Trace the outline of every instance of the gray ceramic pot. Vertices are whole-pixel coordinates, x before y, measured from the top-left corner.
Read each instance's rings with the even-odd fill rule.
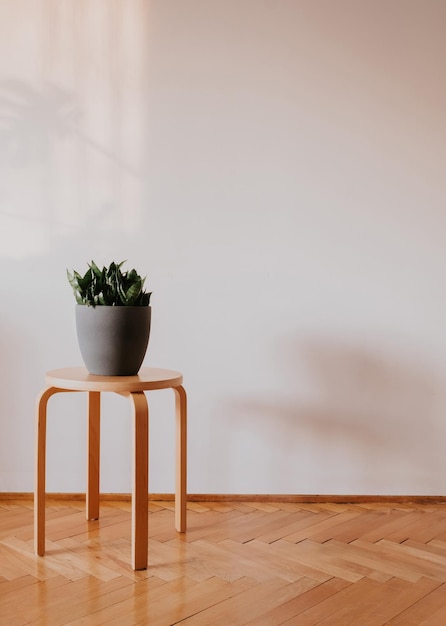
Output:
[[[137,374],[142,364],[148,345],[151,321],[151,306],[94,306],[76,305],[76,326],[79,346],[84,363],[91,374],[109,376],[128,376]]]

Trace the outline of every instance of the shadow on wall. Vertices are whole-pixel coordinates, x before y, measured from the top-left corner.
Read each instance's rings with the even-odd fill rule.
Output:
[[[54,138],[64,136],[71,132],[75,131],[81,116],[80,110],[75,98],[66,91],[55,85],[49,84],[41,89],[37,89],[27,82],[14,79],[0,81],[0,155],[9,166],[22,166],[31,161],[40,161],[49,151],[48,143]]]
[[[75,95],[55,84],[48,83],[38,90],[28,82],[15,79],[0,80],[0,155],[9,166],[21,166],[33,161],[40,162],[43,156],[50,152],[50,141],[57,138],[61,139],[73,134],[85,144],[107,159],[119,166],[121,170],[139,178],[143,175],[143,171],[138,171],[121,158],[117,152],[113,152],[81,131],[80,125],[84,115],[78,99]]]
[[[35,397],[43,382],[44,370],[79,358],[74,322],[74,301],[65,274],[65,268],[80,267],[93,257],[100,263],[112,258],[120,260],[136,250],[135,237],[141,230],[142,212],[146,204],[145,141],[147,129],[146,90],[147,40],[146,36],[148,7],[138,2],[118,3],[115,7],[102,0],[93,6],[71,0],[65,3],[46,3],[45,11],[30,5],[26,17],[14,1],[2,3],[2,27],[9,34],[1,40],[6,64],[0,82],[0,272],[3,297],[0,301],[0,374],[0,478],[6,490],[28,491],[32,488],[33,436],[32,420]],[[22,392],[10,395],[12,385],[24,380]],[[15,315],[10,314],[10,302],[14,305]]]
[[[15,402],[15,396],[9,392],[13,387],[11,360],[14,361],[14,357],[16,345],[7,332],[3,330],[0,335],[0,375],[2,382],[0,388],[0,475],[7,470],[6,461],[7,458],[6,453],[11,443],[8,436],[10,424],[6,425],[11,415],[16,415]],[[0,328],[4,329],[8,327],[2,319]]]
[[[66,362],[66,354],[77,353],[74,323],[74,302],[65,274],[65,268],[79,256],[79,249],[92,250],[98,261],[111,250],[129,248],[133,241],[131,233],[123,232],[120,210],[111,190],[106,189],[87,212],[82,194],[87,186],[94,187],[94,177],[82,179],[84,155],[93,155],[112,182],[112,170],[121,169],[141,184],[141,177],[104,146],[82,134],[80,127],[83,113],[74,94],[49,83],[36,87],[24,80],[0,80],[0,271],[3,297],[0,305],[0,489],[30,491],[32,487],[33,455],[33,415],[35,395],[43,383],[42,374],[51,363]],[[62,141],[75,139],[73,160],[61,159]],[[22,393],[11,393],[19,380],[23,382]],[[10,301],[18,313],[11,318]],[[69,209],[73,206],[77,209],[70,214]]]
[[[61,173],[58,168],[60,145],[78,132],[81,111],[73,95],[55,85],[47,84],[37,87],[25,81],[14,79],[0,80],[0,195],[2,202],[0,213],[0,238],[1,246],[0,257],[9,258],[29,257],[46,252],[49,242],[57,241],[59,235],[65,229],[64,222],[65,217],[61,210],[61,196],[56,193],[56,187],[62,188]]]
[[[405,494],[407,484],[411,493],[442,493],[441,472],[444,468],[443,453],[445,432],[441,428],[446,402],[440,381],[421,369],[414,368],[391,354],[381,354],[326,340],[310,340],[299,344],[289,341],[282,351],[286,367],[281,369],[284,392],[288,400],[269,401],[261,396],[239,400],[224,408],[225,418],[232,426],[226,429],[227,450],[234,449],[235,439],[241,431],[249,431],[249,437],[267,450],[262,457],[260,471],[268,472],[272,485],[293,484],[287,493],[382,493]],[[268,449],[275,462],[268,465]],[[316,490],[308,490],[308,484],[321,486]],[[327,490],[322,487],[327,484],[340,486]],[[281,462],[277,463],[279,450]]]
[[[3,476],[7,476],[15,472],[19,473],[33,472],[33,454],[28,454],[25,467],[23,461],[17,460],[17,454],[21,446],[28,451],[32,450],[32,444],[34,436],[33,415],[34,405],[29,406],[23,389],[32,377],[33,359],[29,356],[35,353],[35,342],[23,328],[20,335],[15,323],[10,319],[1,313],[0,318],[0,378],[1,382],[0,389],[0,491],[4,489],[15,490],[2,483]]]
[[[78,187],[85,187],[90,182],[85,171],[85,158],[90,157],[100,159],[101,167],[109,168],[109,182],[116,181],[117,170],[120,176],[127,176],[141,184],[143,174],[122,157],[118,150],[110,150],[106,145],[92,138],[82,131],[82,122],[86,116],[75,94],[48,82],[39,89],[28,82],[14,79],[0,80],[0,189],[12,186],[12,201],[6,202],[13,207],[19,206],[19,210],[0,211],[15,219],[32,220],[38,223],[44,222],[50,233],[59,222],[62,226],[67,216],[58,213],[59,207],[55,193],[61,174],[65,174],[64,184],[69,186],[76,201],[72,208],[79,212],[85,211],[85,197]],[[100,223],[112,221],[117,210],[111,195],[94,204],[93,219]],[[76,156],[74,161],[66,161],[69,174],[60,170],[60,142],[68,139],[76,144]],[[28,185],[33,187],[33,209],[29,207],[30,202]],[[40,216],[35,214],[42,206],[44,210]],[[87,229],[92,230],[90,215]],[[20,181],[14,179],[18,174]],[[23,188],[24,180],[28,184]],[[68,200],[64,197],[65,206]]]

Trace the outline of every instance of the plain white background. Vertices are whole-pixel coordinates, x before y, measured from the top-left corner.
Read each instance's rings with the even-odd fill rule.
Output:
[[[444,80],[446,4],[440,0],[133,0],[80,2],[76,0],[2,0],[0,14],[0,491],[31,491],[33,486],[34,403],[46,370],[80,363],[74,321],[74,301],[65,274],[66,268],[84,270],[89,259],[101,264],[124,260],[147,276],[147,286],[153,290],[152,333],[145,364],[182,370],[189,399],[189,489],[190,493],[353,494],[446,494],[446,380],[445,197],[446,93]],[[50,401],[48,436],[48,490],[60,492],[85,490],[85,396],[61,394]],[[103,400],[101,489],[105,492],[129,492],[131,484],[130,409],[123,398],[108,395]],[[150,492],[173,492],[174,436],[173,393],[166,391],[151,393]]]

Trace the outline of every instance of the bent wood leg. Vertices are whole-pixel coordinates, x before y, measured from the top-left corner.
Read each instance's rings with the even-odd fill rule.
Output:
[[[148,560],[148,422],[149,414],[147,401],[144,392],[132,392],[125,395],[131,398],[133,418],[133,478],[132,501],[132,566],[134,570],[146,569]]]
[[[178,532],[186,532],[186,526],[187,490],[187,397],[185,389],[181,386],[173,388],[175,395],[176,421],[176,481],[175,504],[175,527]]]
[[[86,504],[86,520],[95,520],[99,518],[99,496],[100,474],[100,392],[88,392],[88,415],[87,438],[87,481]]]
[[[36,406],[36,430],[35,467],[34,511],[34,548],[37,555],[43,556],[45,552],[45,495],[46,473],[46,433],[47,411],[47,404],[50,397],[56,393],[64,390],[53,387],[50,387],[43,390],[38,396]]]

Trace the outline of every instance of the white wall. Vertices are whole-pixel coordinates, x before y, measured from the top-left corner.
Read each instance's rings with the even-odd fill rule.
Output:
[[[4,0],[0,5],[0,456],[0,491],[31,491],[33,483],[33,405],[47,369],[80,363],[74,328],[74,301],[65,277],[65,267],[83,269],[92,257],[99,263],[125,259],[148,277],[153,293],[153,328],[145,364],[183,370],[189,398],[189,492],[194,493],[275,493],[446,494],[446,380],[445,198],[446,92],[444,84],[446,4],[440,0],[138,0],[79,2],[75,0]],[[52,491],[83,491],[85,479],[85,398],[75,394],[50,400],[47,488]],[[122,397],[104,398],[102,488],[106,492],[130,491],[130,412]],[[173,398],[170,391],[151,393],[151,492],[173,492]]]

